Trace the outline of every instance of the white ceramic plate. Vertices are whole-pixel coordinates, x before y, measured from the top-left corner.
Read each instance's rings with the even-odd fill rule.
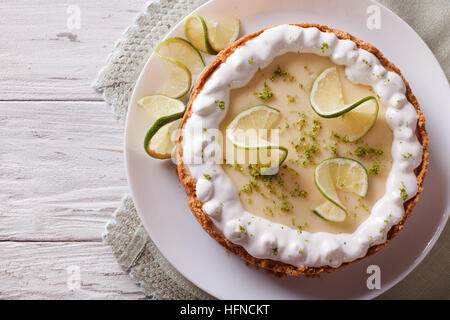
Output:
[[[375,255],[333,273],[321,276],[321,278],[291,277],[278,278],[246,266],[241,259],[229,254],[206,233],[197,222],[187,206],[185,193],[177,179],[174,165],[169,161],[153,160],[144,153],[143,140],[149,125],[135,103],[138,98],[153,93],[162,74],[155,59],[151,57],[142,72],[135,88],[128,111],[125,142],[127,171],[132,194],[139,214],[151,237],[165,257],[187,278],[205,291],[221,299],[370,299],[386,291],[401,280],[418,265],[430,250],[444,227],[449,215],[449,190],[450,172],[448,168],[450,127],[448,123],[450,116],[450,94],[448,82],[436,59],[421,38],[402,20],[387,9],[369,0],[334,1],[330,0],[254,0],[250,1],[234,0],[215,0],[204,5],[194,12],[212,19],[217,19],[226,13],[239,17],[242,23],[241,36],[271,25],[294,22],[312,22],[324,24],[346,31],[376,46],[403,72],[417,98],[426,117],[430,140],[431,163],[420,202],[414,209],[414,215],[408,219],[404,230],[385,248]],[[367,266],[375,264],[381,268],[381,289],[368,290],[366,283],[368,277]],[[380,9],[381,29],[369,30],[366,25],[368,6],[376,4]],[[168,36],[183,36],[181,23],[170,32]]]

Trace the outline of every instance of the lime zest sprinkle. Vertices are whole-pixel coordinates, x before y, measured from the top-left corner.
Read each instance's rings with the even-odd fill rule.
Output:
[[[365,210],[367,212],[369,212],[369,208],[363,203],[362,203],[361,199],[358,199],[359,206]]]
[[[349,138],[346,136],[342,137],[337,133],[333,131],[332,132],[330,136],[330,138],[334,138],[340,141],[341,142],[345,143],[349,143]]]
[[[381,149],[376,149],[372,147],[368,146],[364,147],[360,146],[361,147],[356,148],[354,153],[355,153],[356,156],[361,157],[365,157],[366,155],[373,154],[380,156],[384,154],[384,151]]]
[[[306,198],[308,194],[309,193],[305,190],[301,190],[299,189],[301,188],[297,187],[290,193],[291,197],[297,198],[296,197]]]
[[[253,190],[251,185],[250,184],[246,184],[242,186],[240,191],[244,192],[245,193],[249,193]]]
[[[337,156],[337,148],[334,146],[332,145],[329,147],[331,152],[334,156]]]
[[[268,82],[264,82],[264,88],[262,91],[258,92],[254,92],[254,95],[263,100],[266,101],[270,100],[273,96],[273,92],[270,89],[267,83]]]
[[[368,173],[371,174],[376,175],[380,172],[382,165],[383,164],[373,164],[370,168],[369,166]]]
[[[248,235],[247,231],[240,223],[238,226],[239,231],[238,238],[241,238],[242,234]]]
[[[303,230],[307,225],[306,221],[304,225],[297,225],[294,217],[293,216],[291,222],[292,224],[297,230],[298,235],[302,235],[301,234]]]
[[[273,210],[268,206],[267,206],[263,208],[263,212],[264,210],[268,216],[269,215],[273,217],[274,215]]]
[[[225,104],[223,100],[215,100],[215,104],[216,104],[218,105],[220,109],[224,110],[225,108]]]
[[[408,159],[412,157],[412,153],[408,153],[406,154],[402,154],[402,157],[406,159]]]
[[[406,191],[406,187],[403,181],[401,183],[401,188],[399,189],[400,191],[400,196],[403,200],[407,200],[409,196]]]
[[[310,160],[315,153],[319,150],[317,143],[312,143],[310,144],[303,144],[303,149],[305,158],[308,160]]]
[[[208,180],[211,180],[211,175],[205,173],[204,175],[203,173],[204,178]]]
[[[289,72],[285,71],[282,70],[280,66],[278,66],[276,70],[274,72],[270,77],[269,79],[272,81],[273,81],[278,77],[284,77],[289,76]]]
[[[287,97],[289,103],[294,103],[296,102],[296,98],[299,96],[295,95],[292,95],[292,96],[288,94],[286,97]]]
[[[283,201],[282,201],[280,206],[280,210],[287,212],[291,211],[293,207],[293,205],[289,202],[285,200]]]

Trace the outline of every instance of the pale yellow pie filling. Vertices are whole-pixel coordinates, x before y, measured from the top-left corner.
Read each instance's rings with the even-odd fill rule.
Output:
[[[311,107],[309,100],[309,91],[314,80],[321,71],[334,65],[329,58],[313,54],[288,53],[274,59],[266,68],[260,69],[246,86],[231,90],[230,99],[227,115],[219,126],[225,138],[225,129],[237,114],[245,108],[264,103],[280,110],[280,116],[276,128],[280,129],[279,143],[289,150],[288,157],[275,177],[252,177],[248,164],[235,165],[236,148],[225,143],[224,157],[227,161],[223,168],[237,190],[244,209],[257,217],[263,217],[272,222],[310,232],[351,233],[368,217],[374,204],[385,194],[385,183],[392,164],[391,149],[393,138],[392,131],[385,119],[386,107],[379,101],[379,110],[376,122],[368,134],[356,142],[349,142],[336,131],[336,123],[340,118],[332,119],[321,118]],[[324,203],[325,199],[314,183],[314,170],[317,164],[325,159],[338,156],[359,160],[369,172],[369,187],[367,195],[363,197],[346,192],[338,191],[340,199],[347,209],[348,217],[344,222],[336,223],[327,221],[312,212],[314,208]],[[368,96],[376,96],[371,87],[351,83],[345,76],[344,67],[337,66],[346,104]],[[255,94],[264,90],[264,83],[273,96],[265,100]]]

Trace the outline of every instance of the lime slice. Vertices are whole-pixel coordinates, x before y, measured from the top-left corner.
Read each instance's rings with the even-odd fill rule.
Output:
[[[344,102],[341,85],[336,67],[334,66],[324,70],[317,76],[312,85],[310,93],[310,103],[316,113],[323,117],[336,117],[345,113],[342,109],[346,107]]]
[[[265,105],[257,105],[248,108],[242,111],[231,121],[226,130],[227,136],[234,146],[251,151],[257,149],[256,160],[260,168],[260,174],[265,175],[272,175],[277,173],[279,167],[285,160],[288,154],[288,150],[284,147],[271,144],[268,140],[270,131],[275,125],[279,118],[280,112],[278,109]]]
[[[363,197],[367,194],[368,188],[368,175],[364,166],[359,162],[355,160],[347,158],[341,158],[337,157],[324,160],[315,168],[315,182],[316,186],[325,198],[346,212],[346,209],[340,200],[337,193],[337,189],[347,192],[353,193]]]
[[[221,19],[219,23],[215,25],[208,26],[208,31],[209,41],[213,49],[218,52],[222,50],[227,47],[235,41],[236,41],[239,35],[240,31],[240,19],[230,16],[226,16]]]
[[[216,54],[216,51],[211,47],[208,36],[208,28],[207,24],[203,18],[199,15],[191,15],[185,20],[184,25],[184,31],[185,35],[195,48],[203,52],[210,54]]]
[[[149,95],[142,98],[137,101],[138,106],[142,108],[148,115],[152,120],[156,120],[162,117],[169,116],[175,114],[184,112],[185,106],[182,101],[172,98],[168,97],[164,95],[158,94],[152,94],[154,95]]]
[[[330,123],[337,133],[346,138],[351,142],[359,139],[368,133],[375,123],[377,118],[379,107],[377,100],[374,96],[367,96],[347,106],[344,102],[341,85],[336,67],[333,66],[320,73],[314,81],[310,93],[310,102],[312,107],[316,113],[325,118],[335,118]]]
[[[260,147],[250,147],[249,150],[255,149],[258,150],[258,157],[259,171],[260,175],[274,175],[278,173],[279,168],[284,161],[287,157],[288,153],[288,149],[284,147],[280,146],[270,146],[266,147],[262,146]]]
[[[313,212],[322,218],[330,222],[341,222],[345,221],[347,217],[347,213],[343,210],[329,201],[326,201],[326,202],[317,207],[313,210]]]
[[[234,145],[241,148],[246,148],[250,145],[256,143],[256,138],[260,140],[267,140],[267,136],[268,130],[274,127],[279,118],[280,112],[278,109],[265,105],[256,105],[245,109],[236,115],[236,117],[231,121],[226,130],[227,136]]]
[[[349,142],[353,142],[365,136],[372,128],[375,124],[377,119],[379,109],[379,105],[375,97],[369,96],[358,101],[357,108],[348,112],[337,118],[328,119],[331,128],[342,137],[346,137]]]
[[[205,68],[205,64],[201,55],[197,49],[188,41],[182,38],[177,37],[173,38],[169,38],[159,43],[155,49],[156,54],[162,57],[167,57],[172,58],[177,60],[183,64],[193,73],[199,73]]]
[[[144,147],[147,153],[154,158],[165,159],[170,158],[174,145],[171,139],[172,131],[178,128],[179,122],[175,120],[179,120],[184,114],[185,106],[181,101],[162,95],[149,95],[137,101],[137,104],[144,109],[149,116],[154,121],[151,127],[147,133],[144,142]]]
[[[149,137],[149,141],[146,145],[146,150],[149,155],[155,158],[162,159],[166,159],[170,158],[175,146],[172,137],[173,132],[178,129],[181,122],[181,118],[176,120],[168,123],[159,128],[154,134],[154,135]]]
[[[160,57],[163,61],[165,65],[164,67],[167,71],[167,77],[161,86],[158,91],[159,94],[174,98],[180,98],[187,94],[191,86],[192,77],[190,71],[184,64],[177,60],[173,58],[167,57]]]

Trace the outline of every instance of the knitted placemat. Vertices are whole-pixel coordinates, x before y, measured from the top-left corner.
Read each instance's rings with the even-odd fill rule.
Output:
[[[147,4],[144,11],[137,16],[133,24],[126,29],[122,37],[116,44],[105,65],[94,82],[93,87],[102,92],[106,102],[111,105],[113,114],[124,124],[130,97],[138,76],[156,44],[169,32],[171,28],[207,0],[157,0]],[[120,206],[106,226],[103,238],[110,245],[119,264],[141,287],[146,296],[153,299],[209,299],[213,298],[187,280],[164,258],[150,238],[141,223],[130,195],[125,195]],[[429,2],[417,0],[404,1],[382,0],[380,2],[398,14],[421,35],[441,63],[448,78],[450,71],[450,58],[448,52],[450,45],[450,27],[449,23],[450,7],[448,0],[436,0]],[[404,280],[380,297],[385,299],[406,298],[431,298],[450,299],[449,285],[450,273],[448,266],[450,259],[450,228],[447,227],[436,245],[426,259]],[[442,264],[437,261],[447,262]]]

